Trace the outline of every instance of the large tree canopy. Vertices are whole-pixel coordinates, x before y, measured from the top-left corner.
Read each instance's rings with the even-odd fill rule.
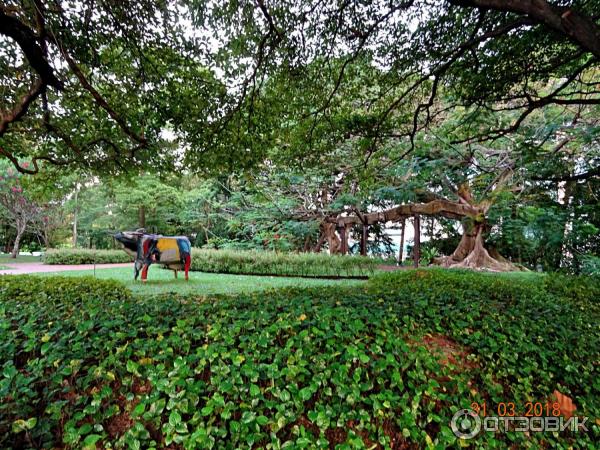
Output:
[[[326,243],[335,252],[342,236],[336,226],[367,223],[378,228],[387,219],[402,220],[415,213],[462,220],[465,245],[456,247],[451,263],[461,262],[475,242],[483,250],[483,234],[499,245],[507,245],[510,227],[534,226],[539,217],[559,217],[553,239],[565,248],[568,235],[588,236],[573,224],[595,224],[588,211],[594,199],[585,193],[599,176],[600,91],[598,1],[443,1],[369,2],[270,1],[92,2],[31,0],[0,5],[0,76],[3,81],[0,132],[0,154],[23,173],[37,173],[44,164],[81,168],[87,179],[129,171],[145,174],[143,179],[132,181],[122,192],[133,199],[134,185],[141,187],[128,214],[142,224],[153,216],[151,195],[144,193],[146,182],[156,184],[174,169],[192,174],[211,170],[218,181],[201,180],[184,198],[202,206],[196,216],[171,220],[169,228],[197,221],[204,240],[210,241],[225,222],[241,224],[233,234],[260,240],[258,228],[265,226],[273,234],[295,229],[294,246],[317,249]],[[207,204],[228,204],[217,218]],[[214,186],[226,200],[211,198]],[[374,228],[378,238],[386,233]],[[559,256],[552,264],[563,264]]]
[[[5,2],[0,7],[0,75],[3,84],[0,129],[0,153],[23,172],[37,172],[39,161],[113,171],[142,166],[170,167],[185,154],[185,162],[193,168],[235,168],[261,161],[276,127],[292,125],[281,121],[289,106],[265,102],[267,83],[278,83],[283,94],[287,84],[304,81],[310,87],[306,97],[286,98],[291,104],[306,103],[306,108],[294,109],[294,121],[304,126],[304,139],[311,141],[320,125],[329,123],[346,85],[354,82],[358,70],[370,79],[364,97],[369,119],[361,124],[367,154],[377,151],[393,138],[413,149],[419,132],[439,120],[446,110],[462,108],[464,116],[457,126],[464,131],[454,142],[487,141],[517,130],[533,111],[550,106],[600,104],[598,61],[600,57],[599,1],[468,1],[342,2],[301,1],[211,2],[192,0],[177,3],[151,0],[119,2],[78,2],[30,0]],[[162,138],[167,128],[178,141],[182,151],[174,153]],[[513,112],[501,121],[494,115],[498,110]],[[27,169],[18,163],[27,157],[32,163]],[[487,117],[484,127],[477,119]]]
[[[353,80],[349,72],[365,58],[381,69],[377,82],[380,88],[371,91],[369,108],[375,117],[371,126],[374,143],[391,133],[400,138],[409,138],[412,145],[419,129],[430,124],[443,110],[460,106],[469,108],[463,126],[469,128],[470,120],[483,112],[502,110],[515,111],[515,117],[507,123],[482,128],[470,128],[461,141],[486,140],[498,137],[517,129],[531,112],[551,104],[600,104],[597,67],[600,56],[599,2],[593,1],[573,1],[547,2],[543,0],[520,2],[479,1],[325,2],[306,0],[301,2],[274,1],[239,4],[235,2],[193,3],[198,26],[211,26],[229,31],[219,35],[221,67],[230,78],[240,82],[239,95],[247,99],[248,115],[255,111],[254,104],[266,81],[277,73],[291,79],[305,76],[304,67],[317,61],[320,68],[319,74],[310,78],[325,94],[319,103],[306,116],[316,122],[326,121],[334,108],[336,96],[345,83]],[[440,104],[437,99],[442,89],[450,94],[453,102]]]
[[[177,5],[154,0],[115,2],[75,2],[33,0],[4,2],[0,7],[0,77],[1,81],[0,154],[11,161],[22,173],[37,173],[40,160],[57,165],[72,165],[111,172],[147,166],[170,167],[178,157],[171,146],[164,142],[163,132],[188,120],[195,121],[195,135],[207,132],[222,105],[219,99],[225,90],[201,61],[202,50],[191,45],[179,20]],[[27,168],[19,162],[23,159],[30,159],[32,163]]]

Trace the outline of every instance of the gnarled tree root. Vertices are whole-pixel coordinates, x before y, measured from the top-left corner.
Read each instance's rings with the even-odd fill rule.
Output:
[[[484,246],[482,227],[476,229],[474,234],[465,233],[462,238],[457,248],[452,255],[433,259],[434,263],[448,268],[460,268],[478,270],[485,270],[497,272],[520,271],[522,269],[501,256],[497,251],[492,250],[493,257]]]

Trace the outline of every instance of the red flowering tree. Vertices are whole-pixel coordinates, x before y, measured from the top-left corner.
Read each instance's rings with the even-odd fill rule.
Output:
[[[0,172],[0,204],[9,224],[16,230],[16,235],[10,257],[14,258],[18,255],[21,239],[30,224],[37,220],[42,212],[42,208],[28,197],[25,193],[21,184],[21,176],[15,171],[10,168]]]

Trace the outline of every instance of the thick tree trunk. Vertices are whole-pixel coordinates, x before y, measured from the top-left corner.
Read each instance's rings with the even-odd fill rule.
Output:
[[[446,265],[450,265],[462,262],[473,250],[475,246],[475,241],[479,228],[477,225],[472,227],[464,227],[463,234],[459,243],[457,247],[454,251],[449,257]]]
[[[336,225],[333,223],[322,223],[321,228],[324,236],[328,243],[329,249],[330,254],[337,254],[341,253],[342,245],[341,241],[336,232]]]
[[[484,241],[485,223],[477,223],[471,227],[466,228],[460,241],[454,252],[449,256],[435,259],[434,263],[451,268],[464,268],[502,272],[509,271],[516,271],[520,270],[519,268],[503,257],[495,250],[488,252],[484,245]]]
[[[360,253],[362,256],[366,256],[367,254],[368,232],[368,225],[363,224],[362,227],[361,232]]]
[[[511,262],[504,262],[493,258],[485,248],[483,240],[483,226],[479,226],[475,240],[473,249],[465,259],[459,263],[450,267],[457,268],[484,269],[501,272],[518,270]]]
[[[72,244],[73,248],[77,248],[78,234],[78,216],[79,206],[78,202],[79,186],[77,186],[74,199],[75,201],[75,205],[73,219],[73,223]]]
[[[403,259],[403,253],[405,238],[405,233],[406,219],[402,218],[401,231],[401,237],[399,251],[398,261],[398,265],[402,265]]]
[[[316,253],[320,253],[323,245],[326,240],[326,236],[322,229],[321,230],[317,242],[314,248],[314,252]]]
[[[21,229],[17,229],[17,233],[14,242],[13,248],[11,254],[11,258],[15,258],[18,256],[20,247],[20,242],[21,238],[25,231],[25,228]]]
[[[145,207],[144,205],[140,205],[138,209],[138,216],[139,228],[145,228],[146,226],[146,214]]]
[[[420,226],[420,217],[417,213],[414,217],[414,246],[413,251],[414,265],[415,269],[419,267],[420,253],[420,233],[421,235]]]

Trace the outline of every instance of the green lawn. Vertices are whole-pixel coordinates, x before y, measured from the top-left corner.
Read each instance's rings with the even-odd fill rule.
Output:
[[[135,293],[144,294],[155,294],[173,292],[184,294],[206,295],[211,294],[229,294],[244,293],[272,288],[289,287],[347,286],[363,283],[359,280],[331,280],[262,276],[249,276],[220,274],[196,272],[190,272],[190,280],[186,283],[181,272],[178,279],[174,279],[173,272],[155,267],[151,268],[148,274],[148,282],[133,281],[133,269],[128,267],[118,268],[96,269],[96,277],[102,279],[112,279],[121,281]],[[50,273],[40,273],[39,276],[92,276],[94,272],[90,270],[81,270]]]
[[[15,258],[14,259],[10,257],[10,254],[0,254],[0,265],[3,263],[22,263],[41,262],[41,256],[20,255]]]

